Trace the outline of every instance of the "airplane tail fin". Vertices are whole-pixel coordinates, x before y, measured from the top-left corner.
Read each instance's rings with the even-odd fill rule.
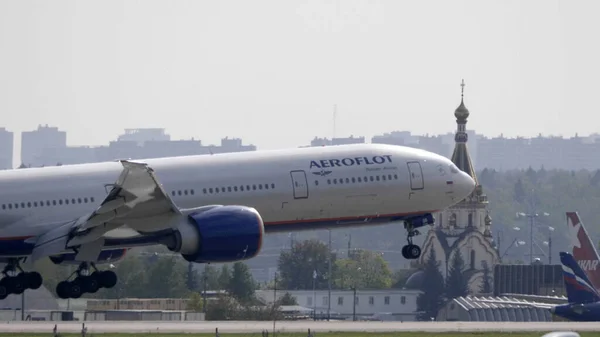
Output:
[[[577,212],[567,212],[568,231],[571,236],[571,253],[573,257],[588,276],[595,289],[600,289],[600,258],[595,248],[595,246],[591,240]]]
[[[600,301],[600,295],[592,284],[584,271],[580,267],[571,254],[564,252],[560,252],[560,257],[563,271],[563,275],[569,303],[587,303]]]

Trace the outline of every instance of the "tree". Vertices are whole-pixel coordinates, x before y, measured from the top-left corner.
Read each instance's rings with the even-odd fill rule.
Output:
[[[227,288],[231,279],[231,273],[229,269],[228,265],[224,264],[221,268],[218,278],[218,290],[227,290]]]
[[[316,289],[323,289],[327,288],[328,264],[329,251],[328,246],[317,240],[313,239],[295,243],[290,250],[281,252],[278,263],[278,266],[280,278],[278,286],[285,289],[302,289],[304,290],[313,288],[313,272],[317,271],[317,277],[315,283]],[[335,265],[335,254],[332,253],[332,270]]]
[[[429,321],[433,317],[437,317],[438,311],[443,306],[444,281],[443,277],[439,270],[439,262],[437,261],[435,251],[432,249],[426,262],[423,270],[424,274],[422,285],[420,289],[422,292],[417,299],[417,306],[419,313],[416,317],[422,321]]]
[[[255,292],[255,288],[254,281],[247,265],[241,262],[236,262],[233,266],[233,270],[227,289],[230,295],[234,297],[237,301],[243,304],[249,303],[254,298]]]
[[[219,278],[220,274],[215,267],[207,264],[202,268],[201,277],[201,281],[199,286],[202,290],[206,287],[207,290],[217,290],[221,289],[219,285]],[[203,283],[206,282],[206,285]]]
[[[297,299],[289,293],[287,291],[282,297],[278,299],[278,305],[283,306],[299,305],[298,304]]]
[[[523,184],[522,179],[521,181],[520,177],[514,185],[514,193],[513,197],[516,202],[521,203],[525,201],[526,197],[526,193]]]
[[[464,269],[465,267],[463,258],[460,250],[456,250],[452,257],[450,269],[446,281],[446,297],[449,299],[453,299],[459,297],[466,296],[468,293],[468,281],[464,274]]]
[[[483,273],[483,278],[480,290],[482,294],[490,294],[493,292],[492,281],[490,273],[490,269],[486,261],[482,261]]]
[[[404,287],[408,278],[416,271],[412,269],[400,269],[402,270],[398,270],[393,274],[392,279],[392,283],[391,288],[398,289],[400,289]]]
[[[379,253],[371,251],[361,250],[356,250],[350,259],[344,259],[336,261],[336,272],[334,275],[334,282],[337,288],[344,289],[349,289],[355,287],[365,289],[382,289],[389,288],[392,283],[392,274],[387,263]]]
[[[202,312],[203,310],[203,298],[201,294],[197,292],[192,292],[187,305],[187,310],[189,310],[195,312]]]

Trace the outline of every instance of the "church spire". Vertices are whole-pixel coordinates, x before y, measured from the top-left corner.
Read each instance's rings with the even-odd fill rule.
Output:
[[[479,185],[473,165],[466,145],[468,138],[466,128],[467,120],[470,114],[464,103],[464,91],[465,83],[463,78],[461,85],[461,103],[455,111],[454,114],[456,118],[457,128],[455,136],[455,148],[451,160],[458,168],[471,176],[475,181],[477,186]]]

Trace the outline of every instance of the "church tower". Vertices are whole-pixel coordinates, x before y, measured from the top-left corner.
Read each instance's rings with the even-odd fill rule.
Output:
[[[466,130],[466,126],[470,112],[466,107],[464,101],[464,90],[465,84],[463,79],[461,86],[461,100],[460,104],[454,113],[456,120],[457,127],[455,135],[455,147],[451,159],[454,164],[461,170],[470,175],[476,181],[476,187],[472,193],[466,198],[452,207],[438,214],[437,224],[442,228],[457,229],[473,229],[478,231],[483,234],[486,238],[492,239],[491,226],[491,218],[487,210],[488,200],[478,179],[467,147],[468,135]]]
[[[454,255],[460,254],[465,264],[463,272],[469,281],[469,293],[474,294],[480,293],[485,279],[490,280],[487,276],[489,271],[499,260],[498,251],[495,249],[491,230],[492,220],[487,209],[488,200],[478,179],[467,147],[468,137],[466,126],[470,113],[464,102],[464,90],[465,84],[463,79],[461,86],[461,99],[460,104],[454,112],[457,127],[455,135],[455,146],[451,159],[458,168],[471,176],[476,181],[476,187],[470,195],[453,206],[436,214],[436,224],[429,230],[422,246],[422,254],[419,261],[422,266],[429,256],[430,252],[434,250],[440,266],[440,272],[446,278],[449,272]]]

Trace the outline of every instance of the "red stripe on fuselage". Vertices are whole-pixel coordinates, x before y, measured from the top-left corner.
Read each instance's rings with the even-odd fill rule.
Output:
[[[351,220],[361,220],[366,218],[371,219],[381,218],[385,218],[404,217],[412,215],[422,215],[428,213],[433,213],[440,212],[437,210],[428,210],[428,211],[401,213],[388,214],[376,215],[352,216],[348,217],[330,218],[298,219],[300,220],[273,221],[275,222],[264,222],[265,226],[272,225],[294,224],[299,223],[324,222],[329,222]]]

